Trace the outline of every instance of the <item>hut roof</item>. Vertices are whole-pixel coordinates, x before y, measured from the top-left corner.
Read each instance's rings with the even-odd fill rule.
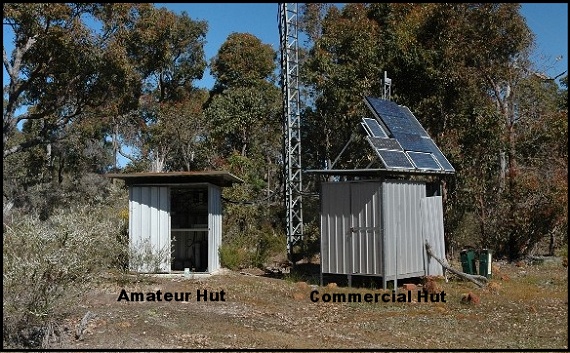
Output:
[[[152,184],[156,185],[161,184],[185,184],[208,183],[223,187],[227,187],[231,186],[235,183],[243,183],[243,180],[228,172],[222,171],[183,171],[181,172],[156,172],[120,173],[113,173],[105,174],[106,177],[120,179],[124,180],[126,185],[133,185]]]

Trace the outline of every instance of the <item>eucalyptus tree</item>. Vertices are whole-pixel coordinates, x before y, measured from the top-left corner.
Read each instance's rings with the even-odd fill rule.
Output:
[[[96,35],[86,23],[87,18],[93,19],[115,9],[113,5],[90,4],[35,4],[11,3],[3,5],[3,27],[13,33],[12,50],[9,54],[5,43],[3,50],[3,63],[9,79],[8,85],[4,90],[4,100],[3,151],[4,157],[33,146],[55,140],[59,129],[88,116],[89,110],[105,104],[115,89],[120,90],[124,93],[132,93],[131,72],[123,66],[124,71],[118,71],[118,57],[112,52],[113,29],[105,27],[104,33]],[[38,133],[16,143],[10,140],[16,134],[17,126],[26,122],[38,121]],[[117,8],[123,13],[122,19],[124,23],[135,20],[137,9],[142,6],[129,5]]]
[[[250,259],[250,264],[259,264],[261,254],[265,254],[265,239],[273,239],[273,233],[282,233],[281,216],[282,206],[280,201],[283,133],[282,129],[280,89],[275,85],[276,53],[270,45],[262,43],[257,37],[248,33],[232,33],[227,38],[210,64],[212,74],[216,80],[206,110],[206,116],[211,124],[210,137],[215,157],[212,159],[216,168],[227,169],[243,179],[245,183],[224,191],[224,197],[235,202],[229,204],[226,210],[225,226],[227,230],[226,245],[232,247],[244,246],[255,251],[257,259]]]
[[[311,141],[303,146],[307,153],[306,165],[318,168],[329,166],[348,141],[354,128],[366,110],[363,101],[364,95],[379,95],[386,54],[383,50],[386,38],[384,30],[372,16],[371,6],[376,10],[376,5],[358,4],[347,4],[341,9],[335,6],[325,6],[321,4],[306,4],[303,8],[302,27],[306,30],[311,48],[309,48],[302,66],[302,72],[308,91],[309,100],[314,103],[305,110],[303,120],[305,141]]]
[[[446,216],[447,228],[451,234],[459,225],[464,213],[476,213],[479,226],[479,244],[494,246],[499,254],[516,258],[530,251],[538,236],[529,234],[529,225],[536,225],[538,221],[525,212],[527,191],[521,191],[526,176],[527,161],[520,160],[528,135],[524,134],[527,118],[522,108],[523,101],[542,105],[538,96],[524,94],[524,87],[534,73],[528,57],[534,37],[520,12],[520,4],[476,4],[395,3],[391,4],[347,4],[341,8],[310,3],[304,8],[303,19],[310,40],[304,74],[314,98],[315,105],[307,110],[306,121],[312,149],[308,159],[317,167],[327,166],[348,139],[351,129],[364,112],[361,102],[363,95],[381,95],[381,73],[386,70],[392,80],[392,99],[410,108],[456,167],[458,177],[445,179],[450,185]]]
[[[94,172],[104,170],[108,165],[108,149],[104,140],[105,131],[101,123],[113,105],[122,110],[132,109],[137,104],[140,79],[117,44],[117,36],[131,26],[137,18],[139,10],[150,5],[112,4],[75,4],[12,3],[3,5],[3,26],[6,40],[3,49],[3,62],[8,81],[4,89],[3,132],[3,159],[8,168],[24,168],[15,174],[26,177],[14,181],[5,171],[3,178],[11,181],[4,189],[4,196],[9,199],[28,197],[21,192],[29,186],[61,181],[64,169],[77,171],[79,165],[87,168],[82,172]],[[73,139],[78,135],[82,136],[79,142]],[[57,192],[46,192],[51,196]],[[78,158],[85,162],[78,163]]]
[[[27,179],[19,184],[61,183],[65,174],[75,183],[81,175],[88,172],[101,173],[116,165],[117,154],[128,156],[124,147],[129,146],[139,154],[131,157],[139,166],[148,167],[150,156],[162,155],[162,145],[186,155],[184,162],[178,164],[176,168],[188,167],[193,154],[188,145],[197,139],[190,136],[195,132],[183,129],[193,129],[203,121],[203,114],[195,112],[194,102],[201,108],[205,96],[192,87],[193,81],[201,78],[206,66],[203,48],[207,26],[205,22],[191,20],[186,13],[178,15],[164,9],[157,9],[151,4],[3,4],[3,26],[12,36],[11,47],[5,40],[3,62],[10,81],[4,90],[3,150],[5,163],[27,169]],[[184,105],[190,111],[180,115],[194,121],[163,122],[156,112],[173,110],[176,106],[166,107],[167,102]],[[178,125],[178,141],[170,135],[166,141],[161,126],[171,127]],[[5,195],[14,194],[15,190],[8,192],[5,188]],[[181,120],[177,116],[166,120]],[[12,179],[4,173],[4,179]],[[19,163],[22,159],[30,163]]]
[[[513,192],[515,176],[517,172],[514,107],[517,82],[524,78],[532,35],[519,10],[519,4],[418,4],[398,6],[394,14],[398,24],[396,28],[397,38],[394,60],[394,78],[398,86],[394,90],[414,108],[421,121],[451,159],[458,171],[456,179],[452,181],[459,188],[453,192],[457,196],[448,204],[454,208],[456,222],[467,212],[474,212],[477,216],[480,233],[479,238],[482,245],[489,246],[491,242],[499,254],[503,252],[502,246],[494,240],[499,233],[503,238],[508,229],[501,224],[514,218],[509,216],[506,204]]]
[[[211,62],[211,71],[216,81],[210,97],[207,114],[212,123],[212,138],[216,140],[220,152],[226,156],[235,151],[244,157],[253,158],[270,159],[273,164],[275,160],[275,151],[280,148],[281,141],[280,124],[280,97],[279,90],[275,83],[276,53],[270,45],[264,44],[256,37],[247,33],[231,33]]]
[[[124,37],[125,43],[124,49],[131,60],[134,68],[141,78],[140,108],[136,115],[143,122],[139,127],[140,133],[134,135],[128,130],[118,132],[139,152],[136,157],[126,156],[133,162],[153,171],[190,169],[192,156],[198,135],[203,134],[203,113],[195,107],[202,107],[204,94],[193,86],[194,81],[202,78],[206,67],[204,48],[205,37],[208,27],[206,22],[192,20],[186,12],[176,14],[164,8],[149,7],[141,11],[139,19]],[[177,109],[182,109],[179,115],[172,113]],[[117,131],[123,121],[118,120]],[[181,156],[184,162],[179,164]]]

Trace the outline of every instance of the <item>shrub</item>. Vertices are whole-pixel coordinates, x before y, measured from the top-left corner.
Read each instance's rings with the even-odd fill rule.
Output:
[[[165,272],[161,269],[164,267],[170,267],[170,264],[164,264],[165,260],[169,252],[172,253],[172,249],[166,246],[159,249],[151,243],[150,239],[147,238],[129,248],[129,260],[131,269],[135,271],[152,273]],[[172,243],[174,245],[174,239]]]
[[[219,249],[220,260],[221,266],[225,267],[232,270],[236,270],[242,268],[246,266],[247,258],[247,252],[245,249],[234,244],[222,244]]]
[[[28,347],[46,347],[56,324],[57,316],[73,306],[87,287],[103,270],[116,265],[118,259],[124,251],[124,247],[119,241],[124,224],[118,217],[109,217],[109,208],[91,208],[85,206],[67,211],[57,211],[46,221],[41,221],[38,215],[24,215],[15,213],[4,220],[3,259],[3,336],[4,346],[9,345]]]

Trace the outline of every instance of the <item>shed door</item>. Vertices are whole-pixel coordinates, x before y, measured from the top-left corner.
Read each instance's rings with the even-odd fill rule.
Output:
[[[397,271],[398,278],[418,277],[425,275],[424,262],[424,245],[422,229],[420,203],[426,196],[426,184],[421,182],[392,180],[383,182],[382,189],[383,233],[384,239],[383,243],[385,247],[384,256],[385,271],[384,276],[393,279]]]
[[[351,221],[348,238],[350,246],[347,247],[348,255],[350,262],[349,273],[358,274],[381,274],[381,258],[381,225],[379,196],[380,192],[380,183],[364,182],[362,183],[351,183],[350,193],[350,207]]]
[[[443,211],[442,196],[434,196],[432,197],[427,197],[421,200],[422,220],[422,228],[424,241],[426,241],[430,244],[435,256],[442,260],[445,260],[444,230],[443,217]],[[434,275],[439,276],[443,275],[443,267],[434,259],[428,256],[424,252],[425,256],[425,261],[426,275]]]
[[[347,257],[349,253],[347,249],[350,244],[351,235],[350,230],[351,225],[350,218],[350,187],[348,183],[323,183],[321,186],[322,193],[321,198],[321,267],[323,273],[348,274],[351,266]]]

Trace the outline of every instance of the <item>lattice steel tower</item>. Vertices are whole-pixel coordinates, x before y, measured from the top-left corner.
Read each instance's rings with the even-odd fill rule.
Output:
[[[287,232],[287,252],[290,260],[293,260],[292,255],[293,246],[303,239],[301,155],[300,108],[298,37],[298,3],[279,3],[279,24],[281,55],[281,79],[283,102],[284,128],[284,163],[285,197]]]

